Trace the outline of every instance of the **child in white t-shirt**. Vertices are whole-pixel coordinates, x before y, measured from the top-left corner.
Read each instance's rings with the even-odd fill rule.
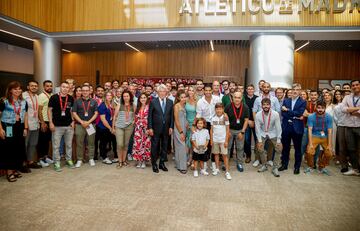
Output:
[[[212,152],[215,158],[216,169],[215,167],[212,174],[215,176],[220,173],[219,168],[219,156],[221,153],[225,165],[226,171],[225,175],[226,179],[231,180],[231,176],[229,172],[228,153],[229,126],[229,120],[228,116],[224,112],[224,107],[222,103],[216,103],[215,108],[216,115],[212,118],[211,122],[210,139],[210,143],[212,147]]]
[[[201,171],[199,172],[203,175],[209,175],[205,168],[204,167],[204,161],[208,161],[208,155],[205,154],[210,138],[210,137],[209,133],[207,129],[205,129],[206,124],[206,120],[203,118],[197,118],[195,122],[196,129],[194,133],[192,135],[192,139],[191,139],[193,150],[194,172],[194,177],[199,177],[197,167],[198,161],[200,161],[200,165]]]

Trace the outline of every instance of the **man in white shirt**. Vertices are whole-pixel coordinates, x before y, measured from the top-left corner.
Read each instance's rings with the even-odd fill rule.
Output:
[[[211,93],[215,96],[219,97],[221,101],[222,100],[223,95],[220,91],[220,82],[216,80],[214,82],[213,80],[212,87],[213,93]]]
[[[343,107],[342,108],[342,112],[348,114],[349,118],[346,122],[345,120],[346,132],[347,149],[350,156],[352,167],[349,171],[342,173],[347,176],[354,175],[360,175],[359,170],[359,159],[360,141],[359,143],[360,137],[360,80],[352,80],[350,84],[351,84],[352,92],[350,95],[345,96],[342,102]]]
[[[38,90],[38,82],[34,80],[30,80],[32,81],[29,81],[27,87],[27,91],[23,93],[23,97],[26,101],[28,106],[28,118],[27,116],[28,121],[29,131],[26,137],[26,147],[27,163],[29,168],[35,168],[33,169],[41,168],[41,165],[38,165],[37,162],[38,161],[34,162],[34,157],[38,141],[39,133],[39,126],[38,111],[39,105],[37,92]]]
[[[221,101],[219,97],[212,95],[212,89],[211,85],[205,85],[204,90],[204,95],[197,103],[196,111],[197,113],[196,117],[199,118],[203,118],[206,120],[207,124],[206,128],[208,129],[210,134],[211,122],[212,118],[215,114],[215,107],[216,103],[221,103]],[[211,154],[212,168],[214,169],[216,168],[215,164],[215,160],[213,156]],[[208,148],[208,149],[206,153],[210,158],[211,150],[211,146],[209,143]]]
[[[261,158],[262,166],[257,172],[263,172],[267,170],[267,166],[273,166],[272,174],[276,177],[280,177],[278,170],[282,148],[281,139],[282,130],[281,126],[280,117],[278,113],[270,108],[271,103],[269,98],[264,98],[261,102],[262,106],[262,110],[256,114],[255,120],[256,136],[258,140],[256,147],[256,151]],[[271,160],[267,160],[267,151],[264,150],[264,146],[267,141],[270,147],[270,145],[274,146],[275,153],[274,164]]]

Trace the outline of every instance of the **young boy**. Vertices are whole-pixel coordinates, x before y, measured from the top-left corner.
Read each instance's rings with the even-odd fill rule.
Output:
[[[219,172],[219,155],[222,155],[225,166],[226,171],[225,176],[227,180],[231,180],[231,176],[229,172],[229,166],[227,154],[228,154],[227,150],[228,146],[229,132],[229,121],[228,117],[224,112],[224,107],[222,103],[216,103],[215,108],[215,115],[211,121],[210,140],[213,156],[214,154],[216,167],[212,173],[215,177]]]

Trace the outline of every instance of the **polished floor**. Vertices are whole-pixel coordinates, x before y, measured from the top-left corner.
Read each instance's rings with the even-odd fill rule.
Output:
[[[238,173],[232,163],[232,181],[227,181],[223,175],[194,178],[191,171],[186,175],[182,175],[175,168],[171,160],[168,164],[169,172],[152,173],[151,168],[137,169],[133,166],[118,169],[113,165],[108,166],[98,162],[94,168],[86,164],[79,169],[65,169],[59,174],[51,168],[36,170],[14,183],[8,183],[4,177],[0,177],[0,230],[146,230],[292,230],[328,230],[337,230],[341,231],[360,230],[360,177],[344,177],[338,171],[337,166],[330,166],[332,176],[321,175],[317,173],[293,175],[291,169],[282,173],[280,178],[273,177],[270,172],[259,173],[249,164],[245,165],[245,173]]]

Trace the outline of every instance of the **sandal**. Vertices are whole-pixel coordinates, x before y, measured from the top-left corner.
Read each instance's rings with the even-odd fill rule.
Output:
[[[123,162],[119,162],[117,166],[115,167],[118,169],[122,168],[123,164]]]
[[[124,166],[128,166],[130,164],[126,161],[124,161],[123,164]]]
[[[11,175],[7,175],[7,178],[8,182],[16,182],[17,180],[16,176],[13,174],[9,174]]]
[[[22,174],[16,171],[16,172],[13,173],[13,175],[17,178],[21,178],[22,176]]]

